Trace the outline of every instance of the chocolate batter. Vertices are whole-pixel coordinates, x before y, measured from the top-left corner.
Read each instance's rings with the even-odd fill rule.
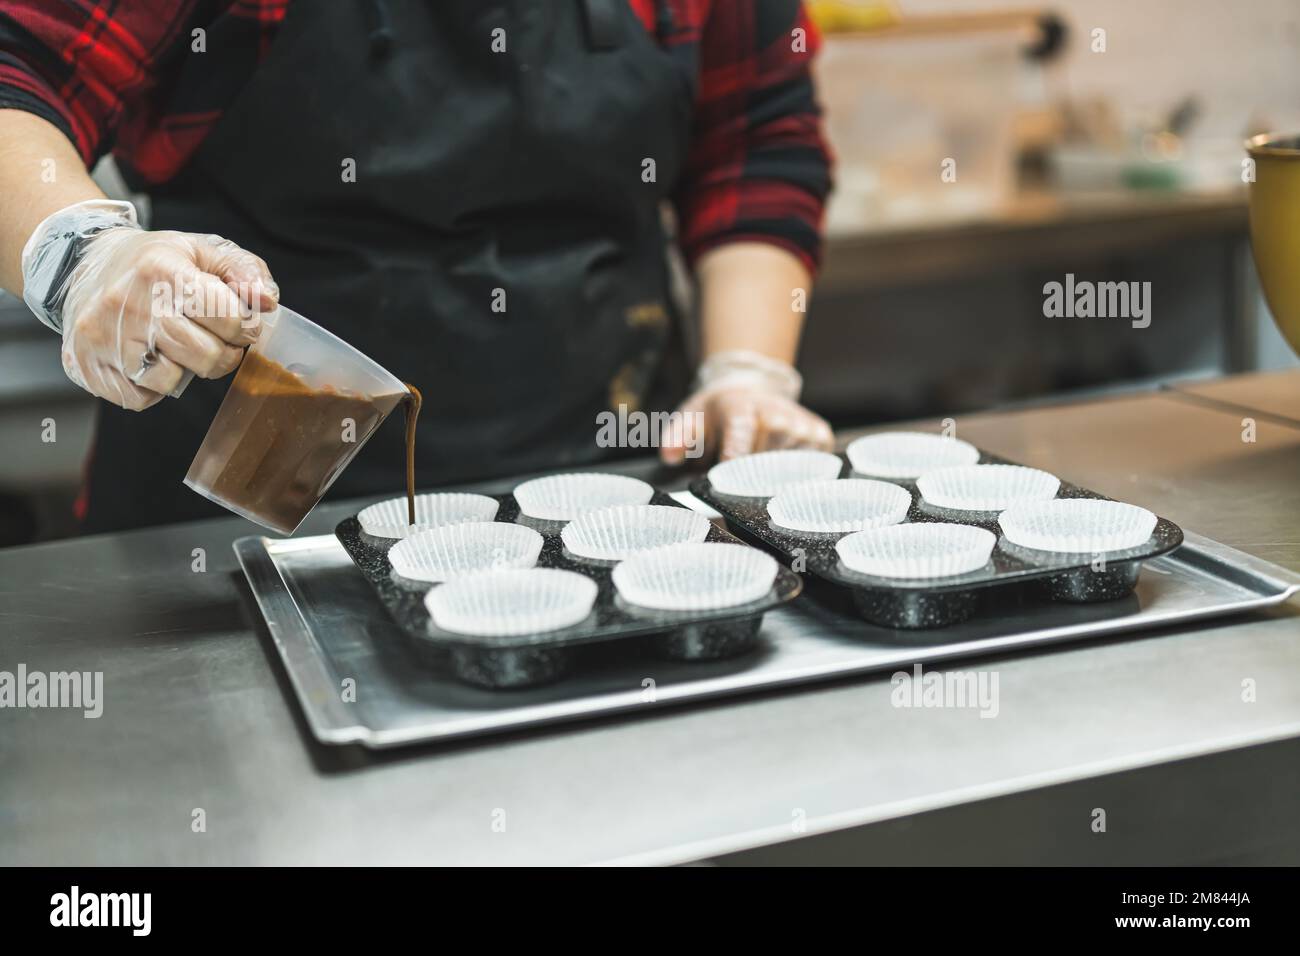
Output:
[[[415,488],[415,446],[417,421],[422,405],[422,396],[418,388],[406,382],[409,395],[404,399],[405,417],[406,462],[406,486],[408,506],[408,526],[415,525],[415,510],[414,506]]]
[[[205,441],[210,454],[195,463],[187,482],[207,489],[231,508],[287,534],[292,532],[328,489],[346,463],[397,404],[411,397],[403,393],[370,396],[329,388],[315,389],[288,368],[249,350]],[[413,490],[414,415],[408,408],[408,494]],[[415,412],[419,407],[418,393],[413,390]]]

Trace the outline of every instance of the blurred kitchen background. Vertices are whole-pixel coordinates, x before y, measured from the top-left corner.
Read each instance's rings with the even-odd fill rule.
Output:
[[[1251,132],[1300,129],[1300,3],[1291,0],[1056,0],[1048,5],[980,0],[813,0],[809,5],[827,37],[820,68],[821,95],[838,164],[825,267],[812,303],[801,361],[808,404],[840,425],[951,415],[1000,403],[1069,397],[1297,364],[1268,317],[1250,257],[1241,142]],[[93,421],[93,402],[64,378],[54,338],[19,302],[0,298],[0,438],[17,453],[0,458],[0,547],[74,532],[71,507]],[[1079,280],[1151,282],[1152,322],[1137,330],[1125,319],[1045,318],[1043,285],[1071,273]],[[56,421],[57,441],[29,451],[46,418]],[[113,193],[122,189],[110,162],[96,176]]]

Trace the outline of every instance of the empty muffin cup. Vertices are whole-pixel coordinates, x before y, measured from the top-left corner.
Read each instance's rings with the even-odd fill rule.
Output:
[[[768,514],[773,525],[784,530],[814,533],[851,532],[897,524],[905,518],[912,502],[912,495],[899,485],[867,479],[846,479],[803,483],[779,492],[768,502]]]
[[[1000,511],[1017,504],[1054,498],[1060,487],[1059,478],[1045,471],[1017,465],[987,464],[945,468],[924,474],[917,480],[917,487],[926,503],[936,507],[961,511]]]
[[[760,600],[770,591],[778,569],[777,562],[770,556],[746,545],[714,543],[688,543],[671,545],[640,552],[616,566],[612,573],[613,584],[624,601],[641,607],[667,611],[697,611],[738,606]]]
[[[866,575],[895,579],[929,579],[956,576],[980,569],[987,564],[997,537],[987,530],[967,525],[931,522],[919,522],[856,532],[841,539],[836,545],[837,556],[847,569]]]
[[[809,481],[837,479],[842,469],[842,461],[835,455],[821,451],[790,449],[762,452],[729,460],[713,466],[707,476],[714,491],[721,494],[744,497],[769,497],[790,486]]]
[[[1146,543],[1154,530],[1158,519],[1151,511],[1130,504],[1100,499],[1059,499],[1020,505],[1005,511],[998,521],[1010,545],[1046,552],[1102,555],[1138,547]],[[1045,582],[1048,593],[1055,599],[1080,603],[1108,601],[1127,596],[1136,585],[1141,563],[1133,560],[1110,563],[1104,561],[1049,577]]]
[[[771,556],[752,548],[736,544],[691,543],[666,546],[641,552],[616,566],[611,576],[619,596],[630,605],[655,611],[689,613],[748,605],[760,600],[771,591],[779,566]],[[713,660],[735,656],[751,649],[757,641],[762,613],[739,618],[692,622],[670,627],[650,641],[651,651],[673,660]]]
[[[940,581],[980,569],[988,563],[997,536],[981,528],[955,524],[920,522],[863,531],[849,535],[837,542],[836,551],[842,566],[857,573],[885,579]],[[854,602],[864,619],[881,626],[906,629],[943,627],[968,619],[978,606],[981,591],[971,587],[939,590],[865,585],[853,589]]]
[[[496,499],[482,495],[463,493],[431,493],[414,496],[415,525],[408,525],[408,503],[405,497],[392,498],[369,506],[361,511],[358,516],[362,531],[374,538],[401,539],[419,531],[468,522],[492,522],[500,506]]]
[[[572,626],[584,620],[591,612],[599,588],[594,580],[576,572],[547,567],[494,571],[458,578],[428,592],[425,603],[434,624],[444,631],[471,636],[502,637],[546,633]]]
[[[618,505],[646,505],[651,499],[655,490],[648,483],[631,477],[599,473],[569,473],[544,477],[521,483],[514,490],[514,495],[523,516],[546,521],[569,521],[587,512]]]
[[[1144,508],[1121,502],[1099,499],[1076,498],[1051,500],[1017,505],[1003,512],[998,521],[1008,540],[1021,547],[1053,552],[1087,554],[1124,550],[1140,546],[1150,538],[1157,522],[1157,516]]]
[[[976,464],[981,454],[975,446],[957,439],[924,432],[900,431],[874,434],[857,439],[848,445],[846,452],[853,470],[857,473],[893,479],[914,479],[928,472],[943,468]]]
[[[625,505],[605,508],[582,515],[565,526],[561,534],[562,543],[569,552],[579,557],[593,560],[616,561],[648,549],[669,545],[704,541],[710,529],[710,520],[695,512],[681,507],[657,505]]]
[[[388,559],[395,573],[405,579],[422,582],[443,582],[466,575],[496,570],[530,568],[537,562],[544,540],[536,531],[520,525],[498,522],[471,522],[452,525],[414,533],[396,543],[388,552]]]

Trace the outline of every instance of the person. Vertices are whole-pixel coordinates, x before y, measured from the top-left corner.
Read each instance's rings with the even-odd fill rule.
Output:
[[[601,413],[680,407],[701,421],[710,453],[728,457],[768,448],[830,446],[829,426],[797,402],[801,381],[792,366],[820,244],[820,224],[831,173],[809,66],[821,40],[799,0],[182,0],[133,5],[108,0],[0,0],[0,282],[62,336],[63,367],[74,381],[103,400],[80,505],[86,531],[106,531],[220,513],[180,482],[258,325],[248,319],[284,300],[425,393],[415,464],[421,486],[591,464],[609,452],[594,439]],[[385,425],[338,480],[332,495],[373,494],[402,488],[401,425]],[[665,206],[675,213],[675,238],[697,282],[700,364],[689,389],[666,252]],[[129,186],[149,196],[149,229],[130,204],[107,200],[86,171],[110,149]],[[659,451],[666,463],[680,464],[690,448],[677,430]]]

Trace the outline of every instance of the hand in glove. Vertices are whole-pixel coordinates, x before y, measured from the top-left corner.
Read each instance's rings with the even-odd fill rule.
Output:
[[[70,379],[86,390],[126,409],[141,410],[183,390],[194,373],[207,379],[225,376],[240,363],[244,347],[257,339],[259,313],[276,307],[279,291],[262,259],[217,236],[141,229],[129,204],[100,200],[75,204],[46,219],[35,231],[23,252],[24,298],[42,320],[63,335],[63,365]]]
[[[724,460],[759,451],[788,448],[810,448],[828,450],[833,446],[833,433],[824,419],[797,403],[802,381],[797,372],[786,364],[754,352],[721,352],[705,361],[700,369],[696,389],[678,409],[681,417],[661,448],[661,459],[668,465],[681,464],[686,457],[698,457],[700,450]]]

